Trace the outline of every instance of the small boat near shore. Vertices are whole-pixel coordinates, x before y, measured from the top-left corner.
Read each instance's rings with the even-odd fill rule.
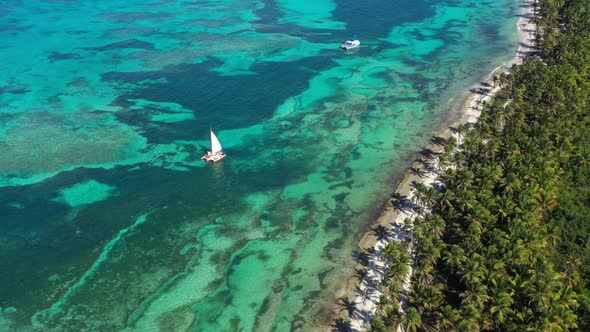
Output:
[[[356,36],[352,37],[347,40],[340,46],[342,49],[349,50],[357,48],[360,46],[360,42]]]
[[[208,162],[212,162],[215,163],[220,161],[226,157],[226,153],[223,153],[222,147],[218,139],[212,130],[211,128],[210,131],[211,150],[206,153],[201,159]]]

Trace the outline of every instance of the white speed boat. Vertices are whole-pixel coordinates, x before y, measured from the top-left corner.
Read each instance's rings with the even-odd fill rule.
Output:
[[[341,48],[347,50],[348,50],[360,47],[360,42],[355,35],[354,37],[350,38],[341,45]]]

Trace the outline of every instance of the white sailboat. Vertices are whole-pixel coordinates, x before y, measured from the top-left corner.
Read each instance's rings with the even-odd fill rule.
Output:
[[[211,151],[208,151],[206,155],[204,155],[201,159],[206,161],[208,162],[212,162],[214,163],[222,160],[227,155],[222,151],[222,147],[218,139],[212,130],[211,128],[210,131]]]

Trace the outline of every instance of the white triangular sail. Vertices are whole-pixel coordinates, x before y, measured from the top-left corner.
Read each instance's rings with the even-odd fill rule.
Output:
[[[211,129],[210,133],[211,135],[211,151],[214,155],[215,154],[219,152],[222,151],[222,147],[219,141]]]

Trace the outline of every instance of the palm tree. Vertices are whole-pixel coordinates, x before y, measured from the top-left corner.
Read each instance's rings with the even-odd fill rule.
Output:
[[[438,328],[441,330],[446,331],[450,330],[454,328],[456,323],[460,318],[459,312],[449,305],[444,305],[440,310],[436,312],[436,316],[438,324]]]
[[[503,221],[507,218],[510,217],[517,207],[516,206],[511,198],[505,195],[502,195],[502,196],[495,200],[496,206],[496,211],[497,211],[496,215],[500,217],[501,221]]]
[[[500,87],[503,87],[508,81],[508,75],[506,73],[502,72],[499,76],[498,79],[498,83]]]
[[[546,190],[544,189],[540,189],[536,194],[535,196],[536,200],[539,204],[541,209],[543,210],[547,210],[553,208],[557,205],[557,194],[553,191]]]
[[[387,273],[387,277],[393,281],[391,282],[399,283],[403,283],[406,279],[407,275],[409,271],[409,267],[408,263],[403,262],[399,261],[394,261],[396,262],[391,263],[390,267]]]
[[[538,320],[536,322],[535,326],[535,330],[542,331],[553,332],[557,332],[564,331],[561,322],[558,317],[545,315]]]
[[[389,331],[389,330],[383,321],[381,317],[377,316],[372,319],[370,325],[370,331],[373,332],[385,332]],[[350,326],[348,324],[342,331],[346,331],[350,330]],[[337,331],[340,331],[338,328]]]
[[[484,229],[485,224],[482,219],[480,219],[477,215],[471,214],[469,214],[465,216],[465,220],[468,227],[474,227],[480,234]]]
[[[513,194],[515,191],[520,189],[521,183],[520,177],[516,173],[512,172],[508,172],[505,177],[501,180],[500,188],[502,188],[503,192],[507,194]]]
[[[433,272],[434,274],[434,269],[433,265],[428,263],[422,262],[420,262],[415,271],[415,277],[418,282],[423,285],[429,285],[433,283],[434,277]]]
[[[474,179],[473,174],[471,171],[465,171],[463,172],[457,172],[455,177],[452,180],[451,186],[461,191],[467,191],[472,184]]]
[[[387,289],[387,294],[390,298],[392,302],[396,303],[400,303],[401,297],[403,290],[402,282],[396,282],[398,281],[394,282],[387,282],[387,286],[386,291]],[[391,280],[393,279],[389,279],[387,280]]]
[[[571,259],[566,262],[564,266],[565,268],[564,272],[565,276],[564,281],[567,287],[573,287],[579,283],[581,278],[579,270],[582,263],[582,259],[576,258],[578,259]]]
[[[388,295],[384,294],[382,294],[379,298],[378,308],[377,309],[376,314],[382,316],[387,316],[388,313],[398,309],[398,303],[393,301]]]
[[[509,291],[503,290],[498,290],[491,298],[491,303],[489,307],[490,312],[498,328],[506,321],[509,316],[513,314],[512,306],[514,301]]]
[[[456,327],[456,331],[467,331],[471,332],[480,330],[480,326],[479,322],[481,318],[481,311],[473,305],[469,305],[467,306],[463,306],[460,314],[461,318]]]
[[[461,281],[467,284],[475,284],[480,282],[484,274],[484,268],[481,264],[478,257],[474,256],[470,256],[465,263],[461,267],[459,271],[459,275],[461,275]]]
[[[444,302],[444,296],[441,291],[441,290],[436,287],[432,285],[429,285],[424,288],[423,297],[424,301],[423,305],[426,310],[431,312],[439,308]]]
[[[463,141],[464,136],[471,128],[471,124],[469,123],[463,123],[458,126],[457,125],[456,131],[459,138],[459,142]],[[459,144],[461,144],[460,142]]]
[[[441,212],[445,211],[447,209],[452,209],[453,207],[453,203],[455,194],[452,190],[448,190],[445,189],[439,194],[439,198],[435,208],[442,211]]]
[[[456,271],[459,267],[463,266],[464,262],[468,260],[464,250],[460,245],[455,244],[450,246],[450,248],[443,252],[443,260],[451,269],[451,271]]]
[[[396,331],[401,322],[402,318],[402,313],[398,310],[393,310],[395,311],[388,312],[386,317],[385,318],[385,323],[388,327],[387,331]]]
[[[561,330],[577,330],[578,326],[577,322],[578,318],[575,312],[572,310],[563,306],[558,306],[555,310],[555,316],[559,317],[559,321],[561,322],[560,326]]]
[[[440,238],[444,231],[445,226],[445,222],[440,215],[436,214],[430,214],[423,216],[424,224],[425,235],[431,238]]]
[[[532,289],[532,286],[528,277],[528,276],[523,273],[520,273],[520,271],[515,271],[514,277],[510,280],[511,286],[513,287],[515,295],[516,294],[529,294]]]
[[[405,313],[402,318],[402,324],[404,327],[406,332],[418,332],[422,326],[422,318],[420,314],[416,308],[414,307],[410,307]]]
[[[461,293],[460,296],[463,299],[461,303],[462,305],[473,306],[481,310],[483,309],[486,302],[490,300],[491,297],[487,294],[488,289],[485,285],[480,283],[476,283],[468,286],[467,290]]]
[[[414,187],[413,196],[415,203],[420,205],[424,205],[428,208],[430,208],[434,202],[436,195],[436,191],[431,187],[427,186],[422,183],[416,183]]]
[[[528,295],[530,300],[529,305],[533,305],[540,310],[545,310],[550,307],[550,302],[554,295],[552,285],[546,280],[541,280],[535,284],[531,294]]]
[[[574,309],[578,307],[579,305],[578,300],[578,296],[574,290],[571,287],[567,286],[562,286],[559,290],[556,295],[556,299],[560,304],[562,306],[565,308],[570,309]]]

